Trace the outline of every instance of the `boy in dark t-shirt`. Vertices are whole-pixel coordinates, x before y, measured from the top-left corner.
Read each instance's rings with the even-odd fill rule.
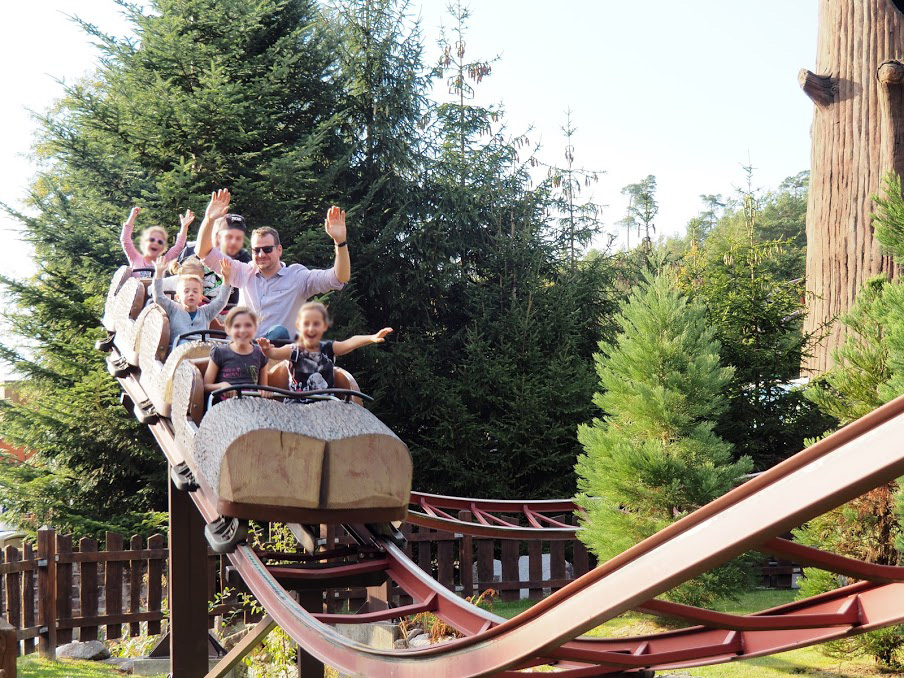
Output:
[[[300,308],[296,324],[299,339],[298,343],[276,348],[265,338],[258,338],[257,342],[267,357],[273,360],[289,359],[289,389],[300,392],[333,387],[334,381],[333,376],[334,358],[349,353],[358,348],[374,343],[382,343],[387,335],[392,332],[392,328],[384,328],[372,335],[357,335],[342,341],[322,341],[323,334],[330,327],[327,309],[323,304],[316,302],[308,302]]]

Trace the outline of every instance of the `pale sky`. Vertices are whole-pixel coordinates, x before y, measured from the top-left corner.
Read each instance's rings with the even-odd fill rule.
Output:
[[[756,187],[773,188],[785,177],[808,168],[812,105],[797,85],[797,71],[815,66],[818,0],[760,0],[754,3],[737,0],[561,0],[554,6],[546,0],[472,0],[466,58],[502,57],[478,89],[478,102],[502,102],[510,130],[543,142],[542,160],[562,163],[561,127],[568,107],[574,112],[576,165],[607,172],[594,190],[594,200],[610,206],[602,216],[610,228],[624,216],[625,202],[619,189],[650,174],[657,176],[660,213],[656,221],[659,235],[682,232],[687,221],[700,210],[700,193],[731,194],[744,178],[740,167],[750,159],[756,168]],[[57,79],[72,81],[90,72],[97,55],[85,34],[65,16],[74,13],[116,35],[128,29],[113,0],[37,0],[4,4],[4,39],[0,44],[5,86],[0,103],[0,200],[18,206],[35,172],[27,156],[35,127],[26,109],[44,111],[61,92]],[[0,252],[0,271],[19,277],[34,271],[27,247],[15,237],[15,224],[0,215],[5,245]],[[413,0],[411,9],[420,13],[429,63],[437,57],[436,39],[440,22],[451,23],[445,12],[446,0]]]

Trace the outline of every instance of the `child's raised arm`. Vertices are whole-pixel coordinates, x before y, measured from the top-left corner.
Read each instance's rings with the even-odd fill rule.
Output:
[[[282,347],[274,347],[268,339],[264,337],[261,337],[256,340],[262,351],[267,358],[275,361],[284,360],[289,358],[293,349],[293,345],[289,344]]]
[[[135,267],[135,262],[140,262],[143,258],[135,247],[132,239],[134,226],[137,216],[141,212],[141,208],[136,206],[132,208],[128,217],[123,225],[120,238],[122,247],[127,258],[131,266]]]
[[[167,262],[175,260],[183,250],[186,242],[188,229],[190,225],[194,220],[195,216],[191,210],[187,209],[184,215],[180,217],[180,229],[175,244],[165,253],[165,258]]]
[[[364,346],[375,343],[383,343],[387,334],[393,332],[392,328],[387,327],[372,335],[356,335],[345,340],[341,341],[334,341],[333,346],[333,351],[336,356],[344,355]]]

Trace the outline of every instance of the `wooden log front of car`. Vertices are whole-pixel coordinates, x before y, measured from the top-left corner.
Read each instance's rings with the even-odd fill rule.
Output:
[[[822,0],[820,4],[816,72],[802,71],[799,78],[803,91],[815,102],[812,129],[811,174],[807,213],[807,253],[806,274],[809,310],[803,329],[817,334],[828,325],[828,335],[801,367],[813,375],[830,368],[832,351],[842,343],[844,328],[837,318],[851,307],[863,282],[881,272],[892,277],[898,274],[890,257],[883,254],[873,232],[870,219],[875,206],[871,196],[881,194],[883,177],[889,170],[902,171],[902,118],[904,114],[899,65],[890,60],[904,58],[904,15],[892,0]]]
[[[230,399],[214,406],[203,419],[194,440],[193,462],[206,483],[218,495],[218,509],[221,514],[241,518],[295,522],[333,522],[402,520],[406,516],[411,486],[412,462],[407,447],[394,433],[367,410],[357,405],[333,400],[306,404],[284,403],[262,398],[245,397]]]

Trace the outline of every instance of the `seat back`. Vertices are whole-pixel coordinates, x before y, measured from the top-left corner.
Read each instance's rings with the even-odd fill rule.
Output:
[[[127,280],[131,278],[132,269],[127,266],[121,266],[114,274],[107,293],[102,322],[103,326],[109,331],[114,331],[113,317],[114,301],[122,286]]]

